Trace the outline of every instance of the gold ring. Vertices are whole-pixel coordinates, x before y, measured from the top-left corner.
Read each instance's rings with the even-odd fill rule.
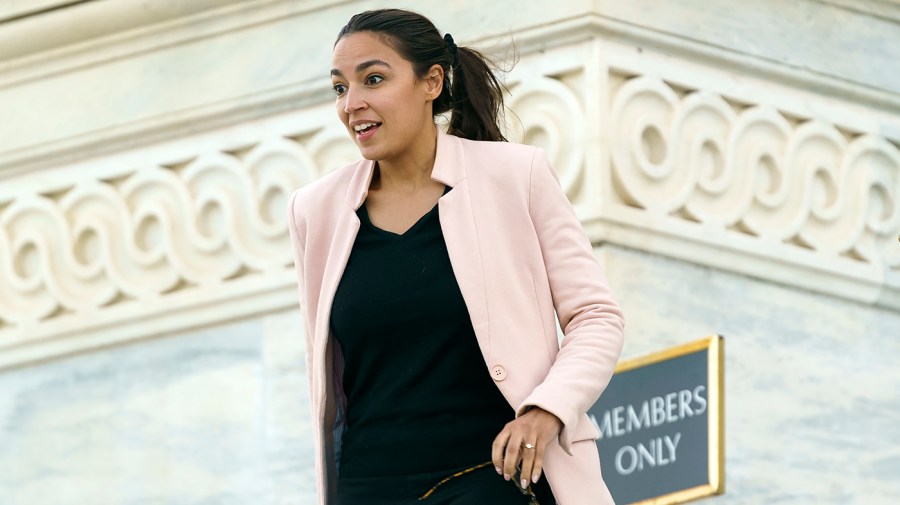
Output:
[[[522,447],[526,449],[534,449],[535,447],[535,446],[529,443],[525,443],[527,444],[523,444]]]

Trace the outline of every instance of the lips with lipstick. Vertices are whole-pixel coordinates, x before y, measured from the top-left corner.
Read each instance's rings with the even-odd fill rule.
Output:
[[[353,125],[353,128],[356,134],[358,140],[362,141],[368,139],[375,133],[382,123],[378,122],[364,122]]]

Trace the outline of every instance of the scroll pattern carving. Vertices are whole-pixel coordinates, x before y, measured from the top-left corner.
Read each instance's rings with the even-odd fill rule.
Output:
[[[547,77],[536,77],[511,87],[510,95],[506,97],[506,105],[514,112],[506,117],[510,140],[537,146],[544,148],[553,161],[561,183],[570,198],[574,198],[582,182],[585,142],[578,134],[585,122],[583,108],[577,96],[561,82]]]
[[[142,167],[114,178],[83,179],[61,193],[21,195],[4,207],[0,206],[0,335],[33,326],[68,313],[91,313],[130,300],[148,300],[199,287],[214,290],[217,285],[242,277],[282,272],[292,263],[284,211],[290,191],[320,176],[317,160],[345,159],[348,139],[338,142],[334,131],[324,130],[302,143],[283,137],[270,138],[232,153],[226,150],[200,153],[188,161]]]
[[[900,150],[886,138],[819,121],[799,120],[767,104],[750,104],[707,91],[676,89],[657,77],[612,77],[622,85],[612,87],[600,143],[581,134],[592,111],[584,111],[585,96],[552,77],[534,76],[511,85],[508,124],[511,139],[541,146],[549,151],[566,191],[575,203],[602,195],[603,219],[614,224],[617,219],[652,235],[660,222],[696,225],[696,235],[714,248],[724,243],[739,248],[749,240],[774,259],[786,251],[803,251],[810,265],[822,259],[850,264],[882,278],[900,273]],[[238,148],[224,147],[131,169],[83,178],[63,189],[17,194],[14,200],[0,201],[0,348],[27,341],[30,329],[73,315],[83,320],[97,313],[192,291],[205,300],[230,282],[255,277],[266,283],[290,271],[291,257],[283,210],[290,191],[322,175],[322,167],[337,168],[359,156],[342,128],[334,126],[299,135],[273,135]],[[588,186],[586,152],[597,147],[606,156],[598,179],[608,181],[608,192]]]
[[[721,235],[736,234],[751,236],[768,245],[775,256],[780,249],[802,247],[823,258],[844,257],[869,264],[878,269],[900,269],[900,249],[896,246],[900,229],[900,150],[886,139],[873,134],[855,135],[840,130],[836,125],[813,120],[801,121],[789,118],[781,112],[764,104],[744,107],[711,92],[695,91],[681,95],[660,79],[639,76],[626,81],[611,98],[610,132],[613,180],[616,194],[623,204],[648,212],[648,219],[666,218],[695,221]]]

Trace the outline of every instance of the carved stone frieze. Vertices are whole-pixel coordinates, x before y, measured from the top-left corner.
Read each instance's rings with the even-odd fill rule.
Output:
[[[853,133],[839,125],[817,120],[795,120],[768,104],[738,104],[720,95],[702,90],[675,90],[659,78],[643,76],[629,79],[611,98],[610,133],[612,180],[620,203],[648,214],[646,220],[687,220],[727,241],[730,234],[750,237],[764,245],[774,257],[787,248],[808,251],[810,261],[845,259],[877,270],[900,269],[900,248],[896,247],[900,229],[900,149],[881,135]]]
[[[322,126],[310,134],[263,137],[248,145],[197,152],[174,160],[162,158],[143,166],[123,167],[108,162],[108,174],[77,178],[61,189],[51,177],[52,190],[17,194],[13,200],[0,202],[0,349],[10,349],[69,333],[76,327],[88,332],[108,323],[107,319],[125,321],[135,316],[163,318],[181,305],[215,305],[219,300],[287,284],[292,263],[284,211],[290,192],[322,175],[320,167],[346,163],[351,146],[344,132]]]
[[[713,66],[676,79],[667,78],[664,64],[622,69],[633,57],[629,49],[596,38],[553,49],[562,60],[529,53],[511,80],[507,119],[510,139],[542,146],[550,153],[563,186],[584,221],[592,241],[619,244],[866,303],[900,310],[900,139],[837,115],[803,116],[785,105],[785,85],[771,87],[771,95],[724,91],[708,84],[728,80]],[[358,157],[358,152],[326,103],[239,125],[240,135],[226,130],[201,133],[202,141],[184,138],[134,149],[128,156],[109,155],[98,166],[60,167],[20,175],[0,187],[0,367],[291,306],[297,302],[284,209],[289,192]],[[828,110],[860,110],[859,105],[830,100]],[[814,105],[822,98],[807,90],[790,91]],[[599,61],[584,61],[582,54],[593,54]]]

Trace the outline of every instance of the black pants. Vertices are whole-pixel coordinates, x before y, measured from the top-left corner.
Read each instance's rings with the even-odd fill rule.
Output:
[[[440,486],[424,500],[418,499],[439,482],[462,468],[436,472],[430,472],[401,476],[362,478],[339,478],[337,485],[337,505],[528,505],[530,497],[521,493],[515,485],[496,473],[492,464],[450,480]],[[540,505],[557,505],[544,475],[542,475],[538,483],[531,485]]]

